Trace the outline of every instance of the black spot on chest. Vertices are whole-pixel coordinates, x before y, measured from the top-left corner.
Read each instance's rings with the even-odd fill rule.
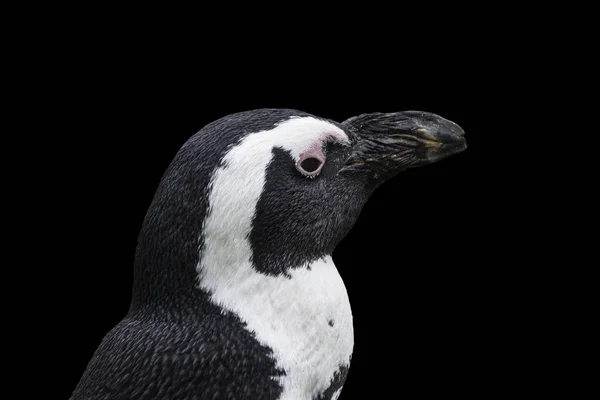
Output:
[[[328,325],[331,327],[335,326],[334,325],[334,321],[333,320],[329,320]]]

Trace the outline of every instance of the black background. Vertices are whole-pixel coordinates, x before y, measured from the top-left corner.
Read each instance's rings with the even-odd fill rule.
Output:
[[[490,151],[483,140],[493,128],[499,110],[488,100],[494,81],[475,73],[486,60],[454,52],[452,66],[440,61],[446,57],[425,52],[427,63],[370,62],[367,51],[355,56],[328,51],[321,54],[302,53],[283,58],[268,55],[256,64],[241,52],[232,54],[154,44],[142,46],[121,46],[107,57],[88,56],[73,67],[67,104],[52,117],[65,121],[65,133],[53,136],[53,178],[50,183],[53,208],[48,234],[53,242],[50,258],[61,265],[55,275],[59,282],[54,292],[60,312],[54,312],[55,356],[63,361],[57,393],[64,399],[71,393],[102,337],[125,315],[129,305],[133,262],[138,232],[161,175],[182,144],[207,123],[230,113],[262,107],[293,108],[338,121],[366,112],[410,110],[432,111],[463,126],[470,147],[464,152],[433,165],[406,171],[376,191],[353,229],[334,254],[334,260],[346,284],[354,313],[355,349],[350,373],[341,399],[384,398],[390,390],[422,397],[444,394],[482,394],[499,391],[504,379],[516,380],[500,366],[511,335],[502,328],[500,304],[510,295],[501,293],[506,271],[489,260],[501,257],[501,248],[492,248],[495,193],[489,188],[493,170],[485,160]]]

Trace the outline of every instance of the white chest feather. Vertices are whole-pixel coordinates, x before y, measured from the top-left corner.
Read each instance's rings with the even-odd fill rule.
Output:
[[[342,366],[348,367],[353,348],[353,326],[350,305],[345,287],[330,257],[312,264],[311,270],[298,269],[291,272],[291,278],[266,276],[253,270],[251,265],[240,266],[235,281],[212,275],[204,275],[202,286],[213,294],[212,299],[215,303],[239,316],[247,325],[248,329],[254,333],[258,341],[272,349],[277,366],[285,370],[286,374],[280,381],[284,390],[281,399],[309,399],[328,388],[335,372]]]
[[[223,165],[214,172],[209,195],[209,211],[203,226],[204,244],[201,261],[198,266],[199,286],[210,293],[214,303],[238,316],[254,334],[258,341],[272,349],[277,366],[286,372],[285,376],[278,378],[283,388],[281,399],[310,399],[328,388],[335,373],[342,365],[348,368],[353,348],[353,328],[350,304],[344,284],[330,256],[311,264],[309,269],[301,268],[290,271],[291,278],[270,276],[256,272],[251,263],[252,250],[248,238],[256,205],[264,186],[266,168],[270,160],[272,148],[280,142],[292,143],[290,150],[294,156],[311,143],[312,138],[324,131],[341,130],[326,122],[308,118],[291,120],[271,130],[250,135],[226,153]]]

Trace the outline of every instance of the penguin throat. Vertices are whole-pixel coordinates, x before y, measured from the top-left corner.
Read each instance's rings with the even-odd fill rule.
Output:
[[[250,262],[224,265],[212,265],[216,268],[205,268],[199,283],[200,288],[209,295],[210,301],[221,309],[237,316],[260,343],[272,350],[272,355],[278,369],[284,371],[284,375],[271,377],[282,385],[282,399],[315,398],[329,388],[338,371],[349,367],[354,344],[352,316],[349,299],[343,282],[330,256],[311,264],[311,268],[291,270],[288,278],[282,276],[276,277],[260,273],[253,268]]]

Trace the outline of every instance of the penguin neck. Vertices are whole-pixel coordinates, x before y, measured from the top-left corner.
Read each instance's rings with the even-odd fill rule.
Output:
[[[205,239],[203,252],[198,265],[200,290],[209,295],[210,303],[227,315],[231,315],[243,322],[244,329],[252,333],[255,339],[270,350],[278,368],[286,373],[276,378],[283,388],[282,399],[308,398],[327,389],[340,369],[349,367],[354,344],[352,314],[346,288],[332,260],[331,256],[327,255],[313,262],[307,262],[303,268],[290,268],[286,275],[273,275],[261,273],[252,262],[252,250],[246,235],[233,236],[229,235],[218,239],[209,237]],[[221,241],[228,241],[230,251],[225,251]]]

